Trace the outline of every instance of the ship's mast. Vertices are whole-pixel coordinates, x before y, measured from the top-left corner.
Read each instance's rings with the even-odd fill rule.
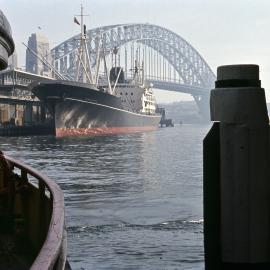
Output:
[[[144,63],[142,60],[142,65],[140,66],[137,59],[135,59],[135,64],[134,68],[130,69],[130,70],[134,72],[133,79],[134,82],[138,82],[142,84],[144,84]],[[142,72],[142,75],[140,75],[140,72]]]
[[[83,15],[83,5],[81,5],[81,17],[80,15],[81,19],[81,49],[82,55],[81,53],[82,61],[82,65],[85,66],[86,62],[86,56],[84,48],[84,44],[86,40],[86,37],[84,32]],[[86,75],[84,71],[82,74],[82,78],[83,82],[86,82]]]
[[[77,74],[76,79],[78,82],[81,68],[81,65],[83,70],[82,75],[82,81],[85,82],[93,83],[93,79],[91,67],[90,58],[88,51],[87,45],[86,26],[83,21],[83,17],[87,15],[83,15],[83,5],[81,5],[81,14],[79,15],[81,19],[80,20],[81,31],[80,40],[80,45],[78,58],[77,65]]]

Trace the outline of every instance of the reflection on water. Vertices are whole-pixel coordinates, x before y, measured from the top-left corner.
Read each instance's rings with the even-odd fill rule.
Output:
[[[154,132],[124,135],[115,135],[85,138],[24,137],[20,138],[1,138],[1,149],[16,158],[24,161],[45,173],[59,183],[65,194],[66,211],[68,231],[69,257],[73,269],[203,269],[202,200],[202,139],[210,126],[182,126],[172,128],[160,129]]]

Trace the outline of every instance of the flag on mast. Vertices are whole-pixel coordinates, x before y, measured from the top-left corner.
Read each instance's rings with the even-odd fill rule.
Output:
[[[74,17],[74,23],[78,24],[79,26],[80,24],[76,17]]]

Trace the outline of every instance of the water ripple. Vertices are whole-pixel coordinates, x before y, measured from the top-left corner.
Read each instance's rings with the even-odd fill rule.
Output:
[[[153,224],[132,224],[125,222],[114,224],[91,225],[75,226],[70,226],[67,228],[70,233],[74,234],[83,232],[86,233],[105,232],[119,230],[126,230],[130,229],[141,230],[162,230],[160,231],[169,230],[189,230],[189,231],[193,230],[193,231],[197,230],[201,231],[202,229],[203,220],[201,218],[200,220],[196,220],[184,221],[180,220],[170,221],[166,221],[161,223]]]
[[[73,138],[35,137],[1,138],[1,150],[12,156],[25,162],[46,174],[58,183],[64,192],[66,208],[66,216],[68,228],[68,258],[73,269],[122,270],[120,269],[149,270],[203,269],[203,245],[202,194],[202,140],[209,126],[183,126],[170,129],[160,129],[155,132],[125,135],[114,135],[89,138]]]

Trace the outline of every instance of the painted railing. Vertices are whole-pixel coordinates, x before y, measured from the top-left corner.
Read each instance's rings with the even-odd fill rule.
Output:
[[[33,270],[43,269],[41,270],[52,269],[65,269],[66,255],[67,245],[65,223],[64,202],[64,196],[59,186],[53,181],[36,170],[27,165],[8,156],[3,156],[7,161],[12,177],[16,183],[13,188],[14,192],[14,208],[20,204],[19,209],[23,209],[23,216],[28,218],[25,227],[25,233],[36,255],[35,259],[30,269]],[[19,195],[16,195],[16,189],[26,190],[23,196]]]

